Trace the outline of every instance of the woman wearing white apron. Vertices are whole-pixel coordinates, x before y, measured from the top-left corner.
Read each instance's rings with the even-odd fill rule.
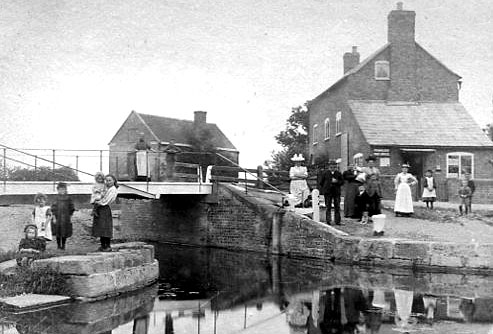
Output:
[[[412,199],[411,186],[417,184],[417,179],[413,175],[408,173],[408,168],[411,167],[407,164],[402,164],[402,172],[396,175],[394,182],[396,191],[396,195],[394,209],[395,215],[397,216],[401,215],[408,216],[413,213],[413,206]]]

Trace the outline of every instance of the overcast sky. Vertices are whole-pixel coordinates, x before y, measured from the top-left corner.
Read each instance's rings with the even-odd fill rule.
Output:
[[[206,110],[208,121],[217,124],[240,151],[240,161],[243,166],[252,168],[270,157],[270,151],[278,148],[273,137],[283,129],[291,108],[315,97],[342,76],[342,55],[357,44],[362,60],[386,43],[387,15],[397,1],[372,0],[223,0],[200,1],[180,0],[57,0],[1,0],[0,5],[0,103],[1,143],[16,147],[51,148],[106,149],[107,144],[131,111],[192,120],[194,110]],[[416,10],[416,40],[427,50],[464,79],[459,99],[481,126],[492,121],[493,71],[493,2],[488,0],[416,0],[404,2],[404,8]]]

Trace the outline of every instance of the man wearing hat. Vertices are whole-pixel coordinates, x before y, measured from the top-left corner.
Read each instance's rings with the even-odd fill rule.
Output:
[[[334,208],[334,220],[336,225],[341,225],[340,206],[341,187],[344,182],[343,176],[337,169],[337,163],[331,159],[328,164],[328,169],[323,172],[319,180],[318,184],[318,188],[321,194],[325,195],[324,196],[326,208],[326,222],[329,226],[331,223],[331,206],[333,202]]]

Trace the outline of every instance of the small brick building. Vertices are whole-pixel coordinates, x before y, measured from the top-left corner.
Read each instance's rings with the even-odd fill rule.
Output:
[[[216,152],[238,164],[239,152],[217,125],[206,121],[207,112],[203,111],[195,111],[193,121],[165,117],[161,116],[144,114],[132,111],[109,143],[109,170],[120,180],[132,180],[136,179],[135,160],[136,143],[142,138],[150,149],[149,154],[149,175],[152,181],[162,181],[166,180],[167,158],[166,148],[173,142],[180,152],[176,157],[177,162],[200,164],[204,168],[210,164],[228,165],[228,161],[223,160],[213,153],[205,152]]]
[[[433,170],[439,182],[438,197],[442,200],[453,200],[457,193],[457,180],[467,171],[471,172],[478,187],[476,201],[491,201],[493,197],[489,190],[493,185],[493,168],[489,161],[493,156],[493,144],[483,132],[459,101],[459,92],[462,78],[434,57],[415,41],[415,11],[403,10],[402,3],[398,3],[396,10],[392,10],[388,16],[388,42],[362,62],[356,47],[344,55],[344,75],[326,90],[309,102],[309,149],[311,163],[322,163],[330,159],[338,160],[341,171],[345,169],[349,162],[362,165],[369,154],[377,155],[380,171],[387,176],[385,193],[390,198],[393,176],[400,171],[400,165],[405,162],[411,165],[410,171],[420,179],[428,168]]]

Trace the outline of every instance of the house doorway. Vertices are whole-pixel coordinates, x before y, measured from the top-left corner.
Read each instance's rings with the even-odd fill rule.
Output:
[[[431,152],[427,152],[402,150],[402,159],[403,163],[408,163],[410,166],[408,172],[415,176],[418,181],[417,186],[412,189],[413,200],[417,201],[421,198],[424,173],[426,169],[425,163],[426,159],[426,155]]]

